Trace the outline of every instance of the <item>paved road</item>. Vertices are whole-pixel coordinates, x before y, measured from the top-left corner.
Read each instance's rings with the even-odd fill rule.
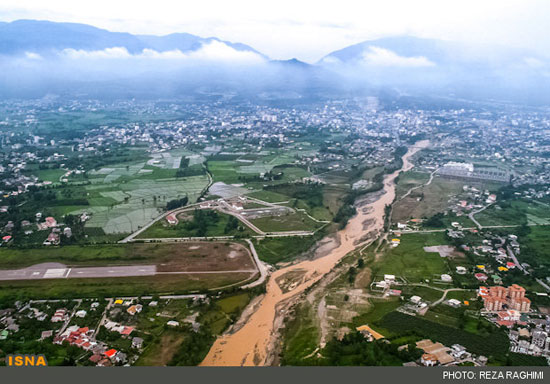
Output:
[[[156,265],[122,266],[96,267],[88,267],[70,268],[63,264],[57,263],[43,263],[22,269],[12,270],[0,270],[0,281],[15,280],[54,279],[61,278],[94,278],[117,277],[142,276],[150,276],[156,274]]]
[[[474,215],[475,215],[483,211],[492,205],[494,203],[491,203],[486,206],[485,206],[478,210],[471,212],[468,216],[469,218],[480,230],[484,228],[483,227],[475,218]]]
[[[166,238],[150,238],[130,239],[126,241],[131,242],[142,242],[149,243],[153,242],[164,243],[191,242],[199,241],[216,240],[233,240],[235,236],[209,236],[205,237],[188,237]],[[267,237],[271,238],[286,237],[312,236],[316,232],[308,231],[288,231],[284,232],[278,232],[268,233],[264,235],[260,235],[252,236],[254,238],[262,239]]]
[[[417,186],[413,187],[412,187],[398,200],[402,200],[411,194],[414,190],[427,186],[431,184],[434,178],[435,173],[440,169],[438,168],[431,172],[430,175],[429,179],[425,184],[421,184]]]
[[[444,293],[442,297],[435,302],[434,301],[431,305],[430,303],[430,307],[434,307],[438,305],[444,301],[446,297],[448,292],[459,291],[464,291],[467,289],[457,288],[452,288],[444,290]]]
[[[268,269],[266,265],[261,261],[258,255],[252,242],[248,239],[245,240],[249,245],[255,262],[259,272],[261,276],[257,280],[251,283],[241,286],[245,289],[248,288],[252,288],[259,285],[263,284],[268,275]]]
[[[136,237],[145,231],[149,228],[154,224],[169,215],[172,214],[176,215],[181,212],[195,208],[198,208],[200,204],[198,202],[193,204],[187,205],[184,207],[177,208],[173,210],[164,212],[150,222],[128,236],[122,240],[119,241],[119,243],[125,243],[133,241]]]
[[[508,244],[507,248],[507,252],[509,256],[513,261],[516,267],[520,270],[526,272],[523,267],[519,262],[515,254],[510,246]]]
[[[176,214],[198,208],[198,204],[194,204],[183,208],[179,208],[162,214],[151,222],[119,242],[120,243],[127,243],[136,241],[143,242],[171,242],[186,241],[215,240],[222,240],[233,239],[234,236],[199,237],[167,238],[141,238],[137,239],[135,238],[151,226],[171,213]],[[241,215],[231,211],[219,208],[203,208],[206,209],[216,209],[226,214],[234,216],[257,233],[256,238],[271,237],[283,237],[306,236],[311,236],[316,232],[303,230],[293,231],[271,232],[266,233],[262,231]]]

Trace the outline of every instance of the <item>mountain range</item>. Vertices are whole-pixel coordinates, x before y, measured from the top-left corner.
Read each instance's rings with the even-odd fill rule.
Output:
[[[282,94],[300,97],[317,92],[329,94],[368,92],[375,88],[391,87],[406,92],[435,92],[471,96],[539,99],[550,100],[550,59],[526,50],[501,46],[469,46],[462,43],[406,36],[396,36],[362,42],[329,53],[316,63],[308,64],[297,59],[285,60],[272,60],[266,55],[243,43],[226,41],[216,37],[202,37],[186,33],[175,33],[163,36],[143,35],[109,31],[84,24],[29,20],[19,20],[11,22],[0,22],[0,75],[1,95],[41,88],[39,93],[51,89],[81,88],[84,83],[87,91],[93,88],[93,82],[107,84],[104,89],[108,92],[110,82],[129,93],[146,83],[142,93],[147,93],[153,83],[161,92],[169,90],[183,92],[210,89],[267,94]],[[123,57],[120,61],[102,59]]]
[[[139,53],[146,49],[161,51],[181,50],[183,52],[196,50],[204,45],[214,41],[221,42],[238,51],[248,51],[260,54],[256,50],[246,44],[229,42],[213,37],[205,38],[186,33],[175,33],[163,36],[145,35],[134,35],[129,33],[109,31],[85,24],[30,20],[18,20],[11,22],[0,22],[0,54],[15,54],[27,52],[33,52],[44,54],[65,49],[86,50],[100,50],[116,47],[125,47],[131,54]]]

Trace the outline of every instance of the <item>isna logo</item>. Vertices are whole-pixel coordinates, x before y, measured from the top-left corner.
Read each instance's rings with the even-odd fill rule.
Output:
[[[31,367],[48,366],[47,361],[44,355],[36,355],[27,354],[23,355],[7,355],[6,360],[6,366],[17,367]]]

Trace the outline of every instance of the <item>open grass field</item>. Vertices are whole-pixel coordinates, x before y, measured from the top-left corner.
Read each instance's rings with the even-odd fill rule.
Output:
[[[212,175],[214,182],[220,181],[229,184],[241,183],[239,177],[243,176],[237,172],[238,163],[234,161],[226,160],[214,160],[216,161],[208,160],[208,168]]]
[[[400,245],[395,248],[391,248],[372,266],[373,274],[380,277],[384,274],[392,274],[403,277],[414,283],[422,282],[426,279],[430,279],[435,275],[440,275],[444,273],[449,273],[449,270],[446,259],[441,257],[438,253],[429,253],[424,251],[423,247],[437,245],[446,245],[447,241],[444,233],[435,232],[437,233],[409,234],[404,234],[400,237],[401,241]]]
[[[426,183],[429,179],[430,175],[428,173],[424,173],[413,171],[409,171],[402,173],[399,177],[398,182],[396,188],[396,197],[399,198],[405,194],[409,189]]]
[[[55,169],[37,170],[31,172],[39,178],[39,180],[45,181],[49,181],[53,183],[59,182],[62,175],[66,173],[66,170],[60,169],[59,168]]]
[[[241,293],[239,294],[230,296],[214,301],[212,310],[211,310],[201,315],[198,320],[202,323],[207,324],[213,334],[219,334],[225,330],[231,321],[235,321],[242,310],[246,307],[252,296],[248,293]]]
[[[137,296],[152,294],[182,294],[222,287],[243,282],[251,277],[251,273],[201,274],[143,276],[139,277],[72,279],[15,281],[0,282],[0,298],[21,298],[44,299],[75,298],[88,297]]]
[[[430,185],[419,188],[411,193],[410,195],[394,204],[393,209],[392,218],[393,222],[405,222],[412,218],[417,219],[425,217],[430,217],[437,213],[446,211],[450,197],[461,192],[464,184],[465,183],[461,181],[445,179],[436,177]],[[407,182],[407,178],[404,178],[404,182]]]
[[[186,221],[181,221],[176,225],[171,226],[164,220],[160,220],[138,236],[137,239],[156,238],[166,238],[189,237],[197,237],[197,229],[190,230],[186,228]],[[218,219],[216,222],[209,223],[205,237],[228,236],[247,236],[256,234],[256,233],[240,221],[240,225],[243,229],[242,231],[238,229],[233,229],[226,232],[225,229],[229,219],[230,215],[218,212],[217,211]],[[192,218],[192,211],[189,217]],[[182,220],[181,215],[178,219]]]
[[[187,323],[192,319],[201,326],[196,334],[188,324],[172,329],[161,326],[165,323],[154,318],[156,314],[146,314],[145,327],[140,324],[139,329],[146,329],[148,334],[146,349],[135,365],[145,366],[158,365],[196,365],[203,359],[214,340],[215,336],[220,334],[228,328],[236,319],[252,298],[250,293],[238,293],[234,294],[225,294],[220,298],[213,300],[209,305],[195,305],[184,300],[171,300],[164,308],[160,308],[162,315],[176,320],[183,324]]]
[[[307,251],[323,236],[324,230],[321,230],[312,236],[302,237],[267,238],[260,240],[255,240],[255,248],[261,260],[271,264],[275,264],[279,262],[289,261],[301,254]]]
[[[146,349],[135,364],[137,366],[166,366],[172,359],[180,346],[184,341],[186,337],[186,333],[167,329],[154,343]]]
[[[255,269],[254,263],[247,248],[241,244],[225,242],[187,242],[183,243],[137,243],[108,245],[86,246],[45,247],[34,249],[12,249],[0,248],[0,269],[16,269],[46,262],[57,262],[65,264],[70,267],[85,266],[128,265],[151,264],[156,264],[159,271],[219,271],[245,269]]]
[[[249,196],[268,202],[273,203],[278,203],[290,200],[290,197],[287,196],[279,193],[267,190],[258,190],[260,191],[255,191],[249,194]]]
[[[374,329],[384,334],[385,330],[376,326],[377,322],[387,314],[395,310],[401,305],[400,301],[396,298],[390,300],[370,300],[372,305],[367,312],[361,314],[353,319],[353,326],[356,327],[362,325],[369,325]]]
[[[297,212],[292,214],[277,216],[268,216],[250,220],[253,224],[266,233],[272,232],[295,231],[299,230],[312,231],[324,225],[313,220],[303,213],[301,212]]]
[[[481,225],[520,225],[528,223],[529,224],[550,224],[550,207],[543,204],[538,204],[534,202],[530,202],[523,200],[514,200],[514,201],[499,203],[495,204],[476,215],[476,219],[480,222]]]
[[[441,298],[444,293],[440,291],[429,287],[419,286],[406,286],[402,288],[402,292],[406,297],[416,295],[422,297],[422,299],[430,302],[434,302]]]
[[[294,316],[285,324],[284,333],[284,343],[281,355],[282,359],[282,365],[290,365],[295,366],[308,364],[308,358],[318,346],[319,336],[319,331],[316,322],[316,316],[314,308],[306,301],[294,307]]]
[[[528,234],[521,236],[520,241],[526,252],[519,257],[524,260],[527,255],[530,259],[526,261],[535,266],[550,266],[550,249],[547,244],[550,244],[550,226],[531,226]]]

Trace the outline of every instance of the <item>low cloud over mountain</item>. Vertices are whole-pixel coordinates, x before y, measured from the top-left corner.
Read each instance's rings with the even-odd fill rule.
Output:
[[[467,97],[489,97],[513,99],[528,102],[532,99],[550,100],[550,59],[525,50],[490,46],[474,47],[452,42],[411,37],[393,37],[359,43],[328,54],[316,64],[307,64],[296,59],[284,61],[270,59],[246,44],[224,41],[215,37],[204,38],[186,33],[177,33],[164,36],[134,35],[127,33],[112,32],[86,25],[43,21],[22,20],[9,23],[0,23],[0,94],[4,96],[19,96],[38,97],[45,93],[58,92],[100,95],[169,96],[213,89],[217,92],[304,97],[314,94],[333,95],[367,92],[385,87],[394,88],[406,92],[433,92],[445,95],[450,93]]]

